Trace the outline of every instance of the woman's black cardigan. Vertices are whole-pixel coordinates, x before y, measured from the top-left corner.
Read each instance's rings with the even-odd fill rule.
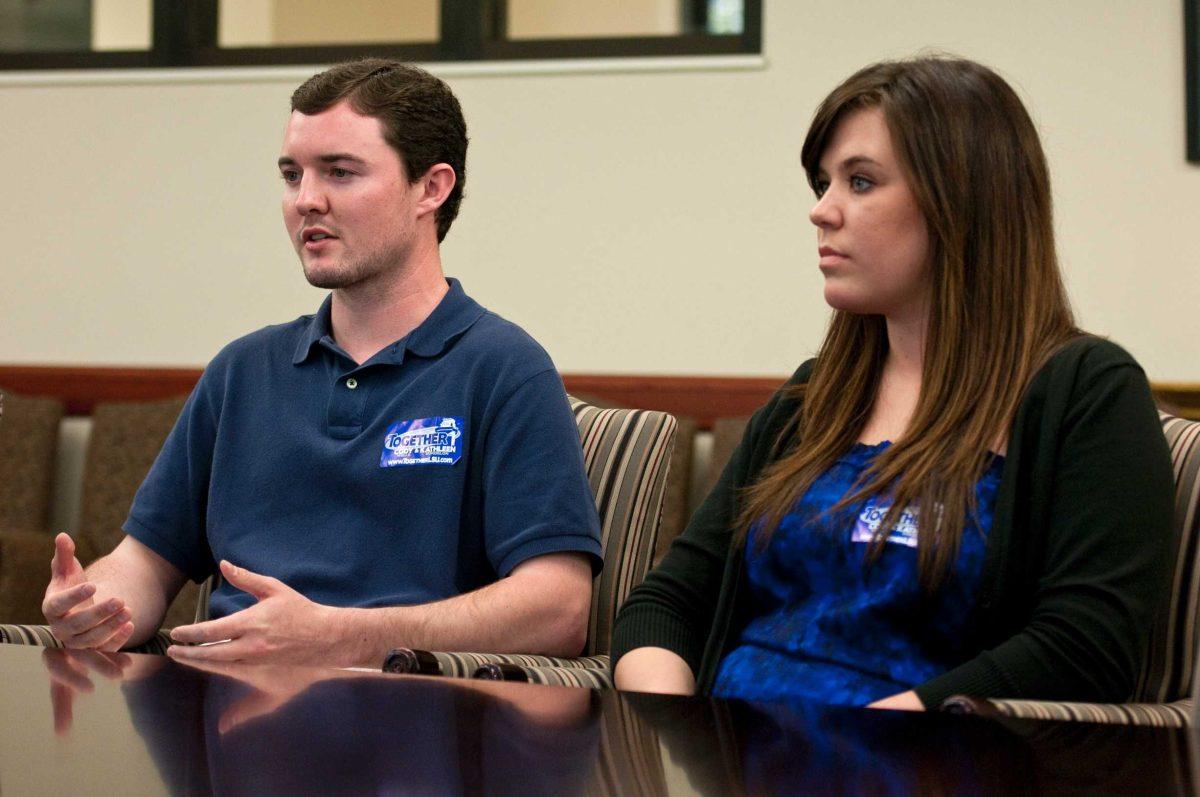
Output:
[[[974,654],[945,673],[915,688],[925,706],[934,708],[950,695],[1110,702],[1128,700],[1143,662],[1151,618],[1165,592],[1171,545],[1173,477],[1170,457],[1145,375],[1129,354],[1113,343],[1087,335],[1067,344],[1034,376],[1013,420],[979,591],[964,647]],[[731,649],[748,620],[741,545],[730,549],[740,494],[789,443],[778,438],[798,414],[802,400],[791,387],[807,382],[814,362],[809,360],[755,416],[716,485],[659,566],[630,595],[618,614],[612,638],[612,664],[631,649],[655,645],[675,652],[691,666],[700,693],[710,690],[720,659]]]

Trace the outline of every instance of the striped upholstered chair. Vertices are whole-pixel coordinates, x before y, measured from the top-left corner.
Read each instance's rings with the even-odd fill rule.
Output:
[[[1194,696],[1200,684],[1195,680],[1200,612],[1200,423],[1159,413],[1171,451],[1175,480],[1175,513],[1176,553],[1169,599],[1164,601],[1152,628],[1146,664],[1139,677],[1131,702],[1122,704],[1103,704],[1021,700],[981,700],[959,696],[948,699],[941,708],[947,711],[1042,719],[1070,720],[1102,723],[1181,727],[1193,725]]]
[[[534,655],[431,652],[403,648],[392,652],[384,666],[387,671],[461,677],[471,676],[601,688],[611,686],[608,664],[609,639],[616,611],[634,586],[641,582],[653,562],[666,481],[677,424],[675,418],[667,413],[633,409],[600,409],[572,397],[571,402],[579,428],[588,479],[596,501],[600,522],[604,565],[601,573],[594,581],[588,635],[583,657],[569,659]]]
[[[576,659],[473,653],[429,653],[404,649],[391,658],[390,670],[463,676],[472,674],[480,666],[491,663],[556,665],[577,675],[578,682],[592,686],[594,677],[606,680],[608,640],[617,607],[648,570],[653,559],[667,473],[677,420],[667,413],[629,409],[600,409],[571,397],[571,405],[578,424],[588,478],[600,514],[604,569],[593,585],[593,599],[585,657]],[[43,625],[0,625],[0,643],[57,647],[61,645]],[[194,621],[207,620],[209,595],[213,586],[211,579],[201,586]],[[170,642],[167,631],[161,631],[135,652],[162,653]]]

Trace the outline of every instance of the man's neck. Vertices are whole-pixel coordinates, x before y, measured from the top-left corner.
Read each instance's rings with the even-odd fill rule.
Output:
[[[393,278],[332,291],[331,326],[333,339],[355,362],[361,364],[381,350],[407,335],[430,315],[448,291],[449,287],[445,279],[436,248],[432,256],[398,269]]]

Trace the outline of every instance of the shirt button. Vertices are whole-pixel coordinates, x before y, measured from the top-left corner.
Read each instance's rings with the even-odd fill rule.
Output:
[[[345,383],[347,388],[353,390],[357,388],[358,384],[357,380],[352,377],[347,379]]]

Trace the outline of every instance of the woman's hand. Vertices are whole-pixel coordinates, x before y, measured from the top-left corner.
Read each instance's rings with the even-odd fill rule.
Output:
[[[695,678],[688,664],[674,652],[659,647],[642,647],[629,652],[619,660],[614,675],[614,684],[618,690],[668,694],[691,695],[695,692]]]
[[[867,708],[913,711],[925,711],[924,705],[917,696],[915,692],[910,690],[874,702],[868,705]]]

